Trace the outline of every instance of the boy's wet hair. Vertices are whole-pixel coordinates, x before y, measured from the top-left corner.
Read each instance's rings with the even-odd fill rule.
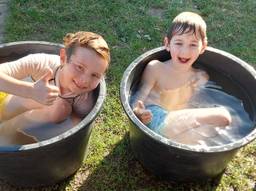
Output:
[[[74,52],[76,47],[83,47],[88,48],[93,50],[100,56],[109,63],[110,61],[110,51],[108,46],[106,42],[103,38],[103,37],[95,33],[91,32],[79,31],[80,32],[72,33],[68,33],[63,39],[66,51],[67,58],[68,62],[71,56]]]
[[[182,12],[173,19],[172,24],[167,33],[167,36],[170,41],[172,37],[177,34],[180,35],[185,33],[189,33],[191,32],[197,36],[199,35],[204,43],[207,44],[206,28],[206,24],[205,22],[200,15],[197,14],[192,12]]]

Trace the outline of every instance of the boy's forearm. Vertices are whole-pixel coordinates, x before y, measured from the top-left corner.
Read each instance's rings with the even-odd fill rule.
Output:
[[[31,98],[32,97],[33,83],[20,80],[14,78],[9,76],[8,75],[1,72],[0,73],[0,91],[2,91],[11,94],[27,98]]]
[[[135,109],[136,106],[138,101],[142,101],[144,104],[144,100],[145,101],[148,94],[147,94],[142,90],[138,90],[133,96],[133,100],[131,104],[132,109]]]

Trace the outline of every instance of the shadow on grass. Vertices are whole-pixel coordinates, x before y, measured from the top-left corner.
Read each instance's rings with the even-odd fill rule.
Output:
[[[56,184],[47,186],[40,186],[36,187],[29,186],[25,187],[13,185],[12,183],[6,181],[1,179],[0,182],[0,191],[63,191],[67,189],[64,189],[68,186],[70,181],[71,181],[72,177],[72,175],[64,180]],[[20,178],[22,177],[18,177],[16,178]]]
[[[92,191],[105,190],[191,190],[193,187],[193,190],[216,190],[217,187],[222,176],[214,180],[207,182],[203,184],[191,183],[177,183],[164,181],[159,179],[155,177],[149,172],[143,168],[141,164],[137,161],[133,154],[129,144],[129,137],[128,132],[121,141],[113,148],[111,153],[102,160],[101,164],[90,174],[79,189],[79,190],[83,191],[88,190]]]

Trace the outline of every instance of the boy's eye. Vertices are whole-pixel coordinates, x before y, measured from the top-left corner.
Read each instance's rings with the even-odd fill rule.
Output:
[[[191,44],[192,47],[197,47],[199,45],[195,44]]]
[[[92,74],[92,76],[99,79],[100,77],[100,75],[96,74]]]
[[[83,71],[83,67],[79,65],[76,65],[76,69],[79,71]]]
[[[182,44],[183,43],[177,42],[176,41],[175,45],[181,46]]]

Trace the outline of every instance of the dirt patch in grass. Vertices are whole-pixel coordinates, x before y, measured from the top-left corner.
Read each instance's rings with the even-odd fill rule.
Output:
[[[163,18],[164,13],[164,9],[160,8],[156,8],[152,7],[154,8],[150,8],[148,12],[149,15],[154,17]]]

